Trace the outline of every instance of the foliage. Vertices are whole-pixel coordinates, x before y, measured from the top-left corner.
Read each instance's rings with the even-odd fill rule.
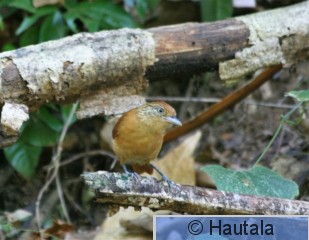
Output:
[[[98,31],[102,29],[112,29],[124,27],[137,27],[137,24],[128,13],[125,12],[124,9],[112,3],[111,1],[101,0],[102,1],[90,2],[82,2],[77,4],[73,4],[67,7],[67,12],[64,17],[68,25],[73,32],[77,32],[78,26],[74,23],[78,20],[82,21],[87,31],[92,32]]]
[[[225,19],[231,17],[233,12],[233,4],[232,0],[208,0],[206,1],[200,1],[201,7],[201,9],[202,21],[207,22]]]
[[[291,91],[285,95],[288,96],[295,98],[298,101],[302,102],[309,101],[309,89],[305,90]]]
[[[18,141],[13,145],[4,149],[4,152],[7,159],[14,168],[18,172],[25,177],[31,177],[35,172],[41,152],[43,147],[48,146],[53,146],[57,141],[59,137],[64,124],[67,120],[68,116],[68,111],[70,110],[70,106],[64,106],[60,107],[60,111],[57,107],[51,105],[47,106],[41,107],[39,111],[31,116],[30,120],[26,122],[23,126],[22,132],[20,137]],[[72,122],[76,121],[76,117]]]
[[[65,1],[64,5],[51,6],[49,5],[38,8],[32,7],[32,0],[15,0],[11,1],[8,1],[6,6],[17,10],[21,10],[25,11],[25,16],[16,31],[16,35],[21,36],[20,41],[20,45],[23,46],[40,42],[61,38],[73,33],[84,31],[92,32],[104,29],[112,29],[124,27],[138,27],[138,25],[130,15],[120,6],[115,4],[110,0],[98,0],[91,2],[81,2],[73,0]]]
[[[291,199],[295,198],[299,193],[297,184],[293,181],[284,178],[278,174],[269,169],[265,167],[260,166],[256,166],[248,170],[242,171],[236,171],[231,169],[227,169],[221,166],[217,165],[210,165],[202,168],[203,171],[207,172],[215,183],[218,189],[225,191],[246,194],[252,194],[257,195]]]

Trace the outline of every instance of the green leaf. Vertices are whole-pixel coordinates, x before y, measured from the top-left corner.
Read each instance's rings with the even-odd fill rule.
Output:
[[[36,114],[37,117],[45,124],[51,129],[57,132],[61,132],[63,127],[63,122],[54,114],[50,112],[48,107],[46,106],[42,106]]]
[[[309,101],[309,89],[305,90],[301,90],[295,91],[291,91],[286,94],[286,96],[288,96],[292,97],[301,102]]]
[[[32,0],[12,0],[14,1],[10,1],[9,6],[12,7],[13,7],[27,11],[31,13],[35,13],[36,12],[36,8],[34,8],[32,4]]]
[[[9,221],[6,220],[3,220],[0,218],[1,221],[0,222],[0,230],[6,233],[8,233],[16,229],[15,228]]]
[[[32,26],[33,25],[42,17],[46,15],[48,15],[54,13],[57,9],[56,7],[52,6],[45,6],[47,7],[43,7],[36,11],[35,14],[30,17],[25,17],[22,22],[21,24],[16,31],[16,35],[18,35],[22,33]]]
[[[0,7],[5,7],[9,5],[12,1],[13,0],[1,0],[0,3]]]
[[[35,170],[37,166],[39,157],[42,151],[42,148],[40,147],[31,146],[27,144],[20,140],[18,140],[15,144],[9,147],[4,149],[4,153],[6,157],[6,158],[15,170],[25,177],[30,177],[34,175]]]
[[[81,17],[81,21],[84,23],[86,28],[87,28],[89,32],[95,32],[100,30],[100,23],[98,19],[98,21],[91,19],[89,19],[85,17]]]
[[[64,3],[65,8],[71,8],[78,4],[78,0],[65,0]]]
[[[233,4],[232,0],[209,0],[205,1],[200,1],[201,7],[201,8],[202,21],[208,22],[210,21],[214,21],[218,20],[225,19],[232,16],[233,12]]]
[[[68,15],[64,15],[64,18],[68,27],[72,32],[77,33],[78,31],[77,24],[76,26],[75,19],[71,17]]]
[[[137,12],[141,20],[144,21],[147,13],[149,9],[149,7],[147,1],[141,0],[137,0],[137,4],[136,6]]]
[[[31,27],[21,35],[19,42],[19,44],[21,47],[26,46],[33,44],[34,44],[38,43],[39,31],[40,26],[39,25],[35,25]]]
[[[4,44],[2,48],[2,52],[7,51],[15,50],[16,48],[13,44],[9,43],[5,43],[7,44]]]
[[[43,23],[40,29],[39,37],[39,41],[42,42],[61,38],[65,36],[66,30],[62,16],[62,14],[58,11],[55,12],[44,19]]]
[[[31,116],[30,120],[25,124],[25,127],[20,138],[23,140],[21,141],[28,143],[29,145],[41,147],[44,146],[51,146],[55,144],[59,138],[60,134],[59,132],[55,131],[52,129],[44,122],[40,119],[34,115],[35,116]]]
[[[257,166],[245,171],[236,171],[231,169],[227,169],[221,166],[217,165],[210,165],[202,168],[202,170],[208,173],[213,180],[219,190],[230,192],[245,194],[249,194],[282,198],[292,199],[296,197],[299,193],[298,185],[294,181],[290,180],[284,178],[278,174],[265,167]]]
[[[30,17],[25,17],[22,22],[18,28],[15,33],[17,35],[19,35],[28,29],[34,24],[37,22],[40,17],[41,16],[35,15],[34,15]]]
[[[0,15],[0,31],[3,31],[4,30],[4,26],[3,17],[4,16]]]

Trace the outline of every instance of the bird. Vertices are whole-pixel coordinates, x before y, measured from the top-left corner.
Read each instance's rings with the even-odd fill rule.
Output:
[[[132,109],[122,115],[116,123],[112,131],[112,147],[125,173],[133,175],[134,178],[138,179],[141,173],[145,172],[152,174],[154,169],[159,173],[164,181],[170,186],[173,184],[171,180],[152,163],[149,163],[157,157],[162,147],[164,136],[169,128],[175,125],[181,126],[182,125],[181,121],[177,118],[175,109],[167,103],[163,101],[147,102],[143,105]],[[126,165],[131,165],[133,172],[128,172]]]

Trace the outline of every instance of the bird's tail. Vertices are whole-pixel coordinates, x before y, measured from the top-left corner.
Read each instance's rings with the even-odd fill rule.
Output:
[[[153,168],[150,164],[141,165],[137,164],[133,164],[132,167],[132,168],[134,171],[135,172],[139,174],[141,174],[145,172],[149,174],[152,174],[154,169]]]

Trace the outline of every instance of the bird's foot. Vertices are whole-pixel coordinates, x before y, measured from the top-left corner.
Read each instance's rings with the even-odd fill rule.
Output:
[[[128,170],[125,165],[122,165],[124,172],[129,175],[129,176],[133,178],[137,181],[140,180],[140,177],[136,172],[132,172],[128,171]]]
[[[162,180],[166,182],[171,189],[174,185],[175,187],[175,183],[169,179],[166,175],[157,168],[154,164],[150,163],[151,166],[161,175],[162,179]]]
[[[140,179],[140,175],[135,172],[129,172],[129,174],[128,172],[129,176],[133,178],[137,181],[141,180]]]
[[[162,180],[166,182],[170,188],[171,188],[175,186],[175,183],[169,179],[166,175],[162,175]]]

